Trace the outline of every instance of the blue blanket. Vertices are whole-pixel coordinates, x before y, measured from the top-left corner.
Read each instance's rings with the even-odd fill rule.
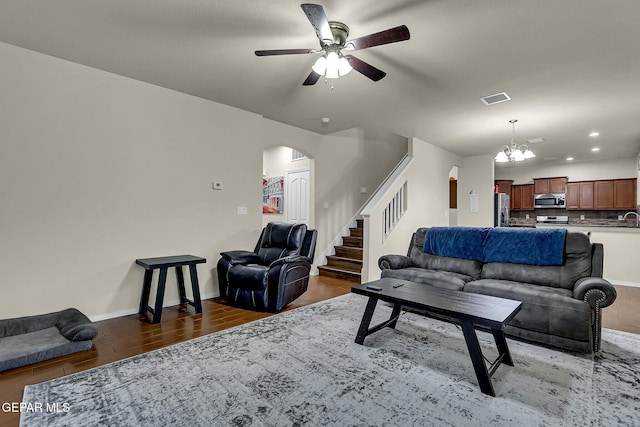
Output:
[[[563,260],[566,229],[526,229],[492,228],[487,235],[484,243],[483,256],[483,262],[500,262],[536,265],[563,265]]]
[[[468,259],[482,261],[483,246],[486,235],[490,229],[489,228],[469,227],[431,227],[426,235],[423,250],[425,252],[440,256]]]
[[[562,229],[491,228],[469,227],[433,227],[426,233],[423,251],[434,255],[467,259],[483,262],[499,262],[535,265],[562,265],[564,261],[564,250],[566,230]]]

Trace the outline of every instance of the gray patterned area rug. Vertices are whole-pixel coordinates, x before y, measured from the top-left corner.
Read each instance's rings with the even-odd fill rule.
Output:
[[[461,331],[454,325],[408,313],[401,317],[395,330],[387,328],[366,338],[364,347],[353,342],[366,301],[366,297],[350,294],[76,374],[25,388],[23,402],[43,405],[44,409],[22,412],[22,426],[228,426],[371,426],[593,426],[640,425],[640,335],[604,330],[602,350],[598,355],[580,355],[509,340],[515,366],[500,365],[493,378],[497,398],[480,393]],[[492,360],[496,356],[491,334],[478,332],[485,355]],[[379,304],[374,322],[390,315],[390,308]],[[48,412],[46,404],[58,410]]]

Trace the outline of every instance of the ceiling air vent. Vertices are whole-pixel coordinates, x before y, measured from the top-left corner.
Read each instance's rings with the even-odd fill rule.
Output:
[[[507,92],[503,92],[495,94],[486,96],[485,96],[479,99],[486,105],[491,105],[511,100],[511,98],[505,93]]]

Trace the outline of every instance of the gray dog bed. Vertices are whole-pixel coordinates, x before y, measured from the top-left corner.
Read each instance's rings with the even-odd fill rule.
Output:
[[[98,332],[97,326],[75,307],[57,312],[18,318],[0,320],[0,372],[26,365],[76,352],[90,349]]]

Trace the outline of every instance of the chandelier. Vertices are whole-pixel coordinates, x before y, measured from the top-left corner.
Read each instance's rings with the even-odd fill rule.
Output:
[[[497,154],[494,160],[497,162],[516,162],[535,157],[535,155],[525,144],[519,145],[515,142],[515,124],[518,120],[515,119],[508,122],[512,124],[512,136],[511,140],[510,145],[504,145]]]

